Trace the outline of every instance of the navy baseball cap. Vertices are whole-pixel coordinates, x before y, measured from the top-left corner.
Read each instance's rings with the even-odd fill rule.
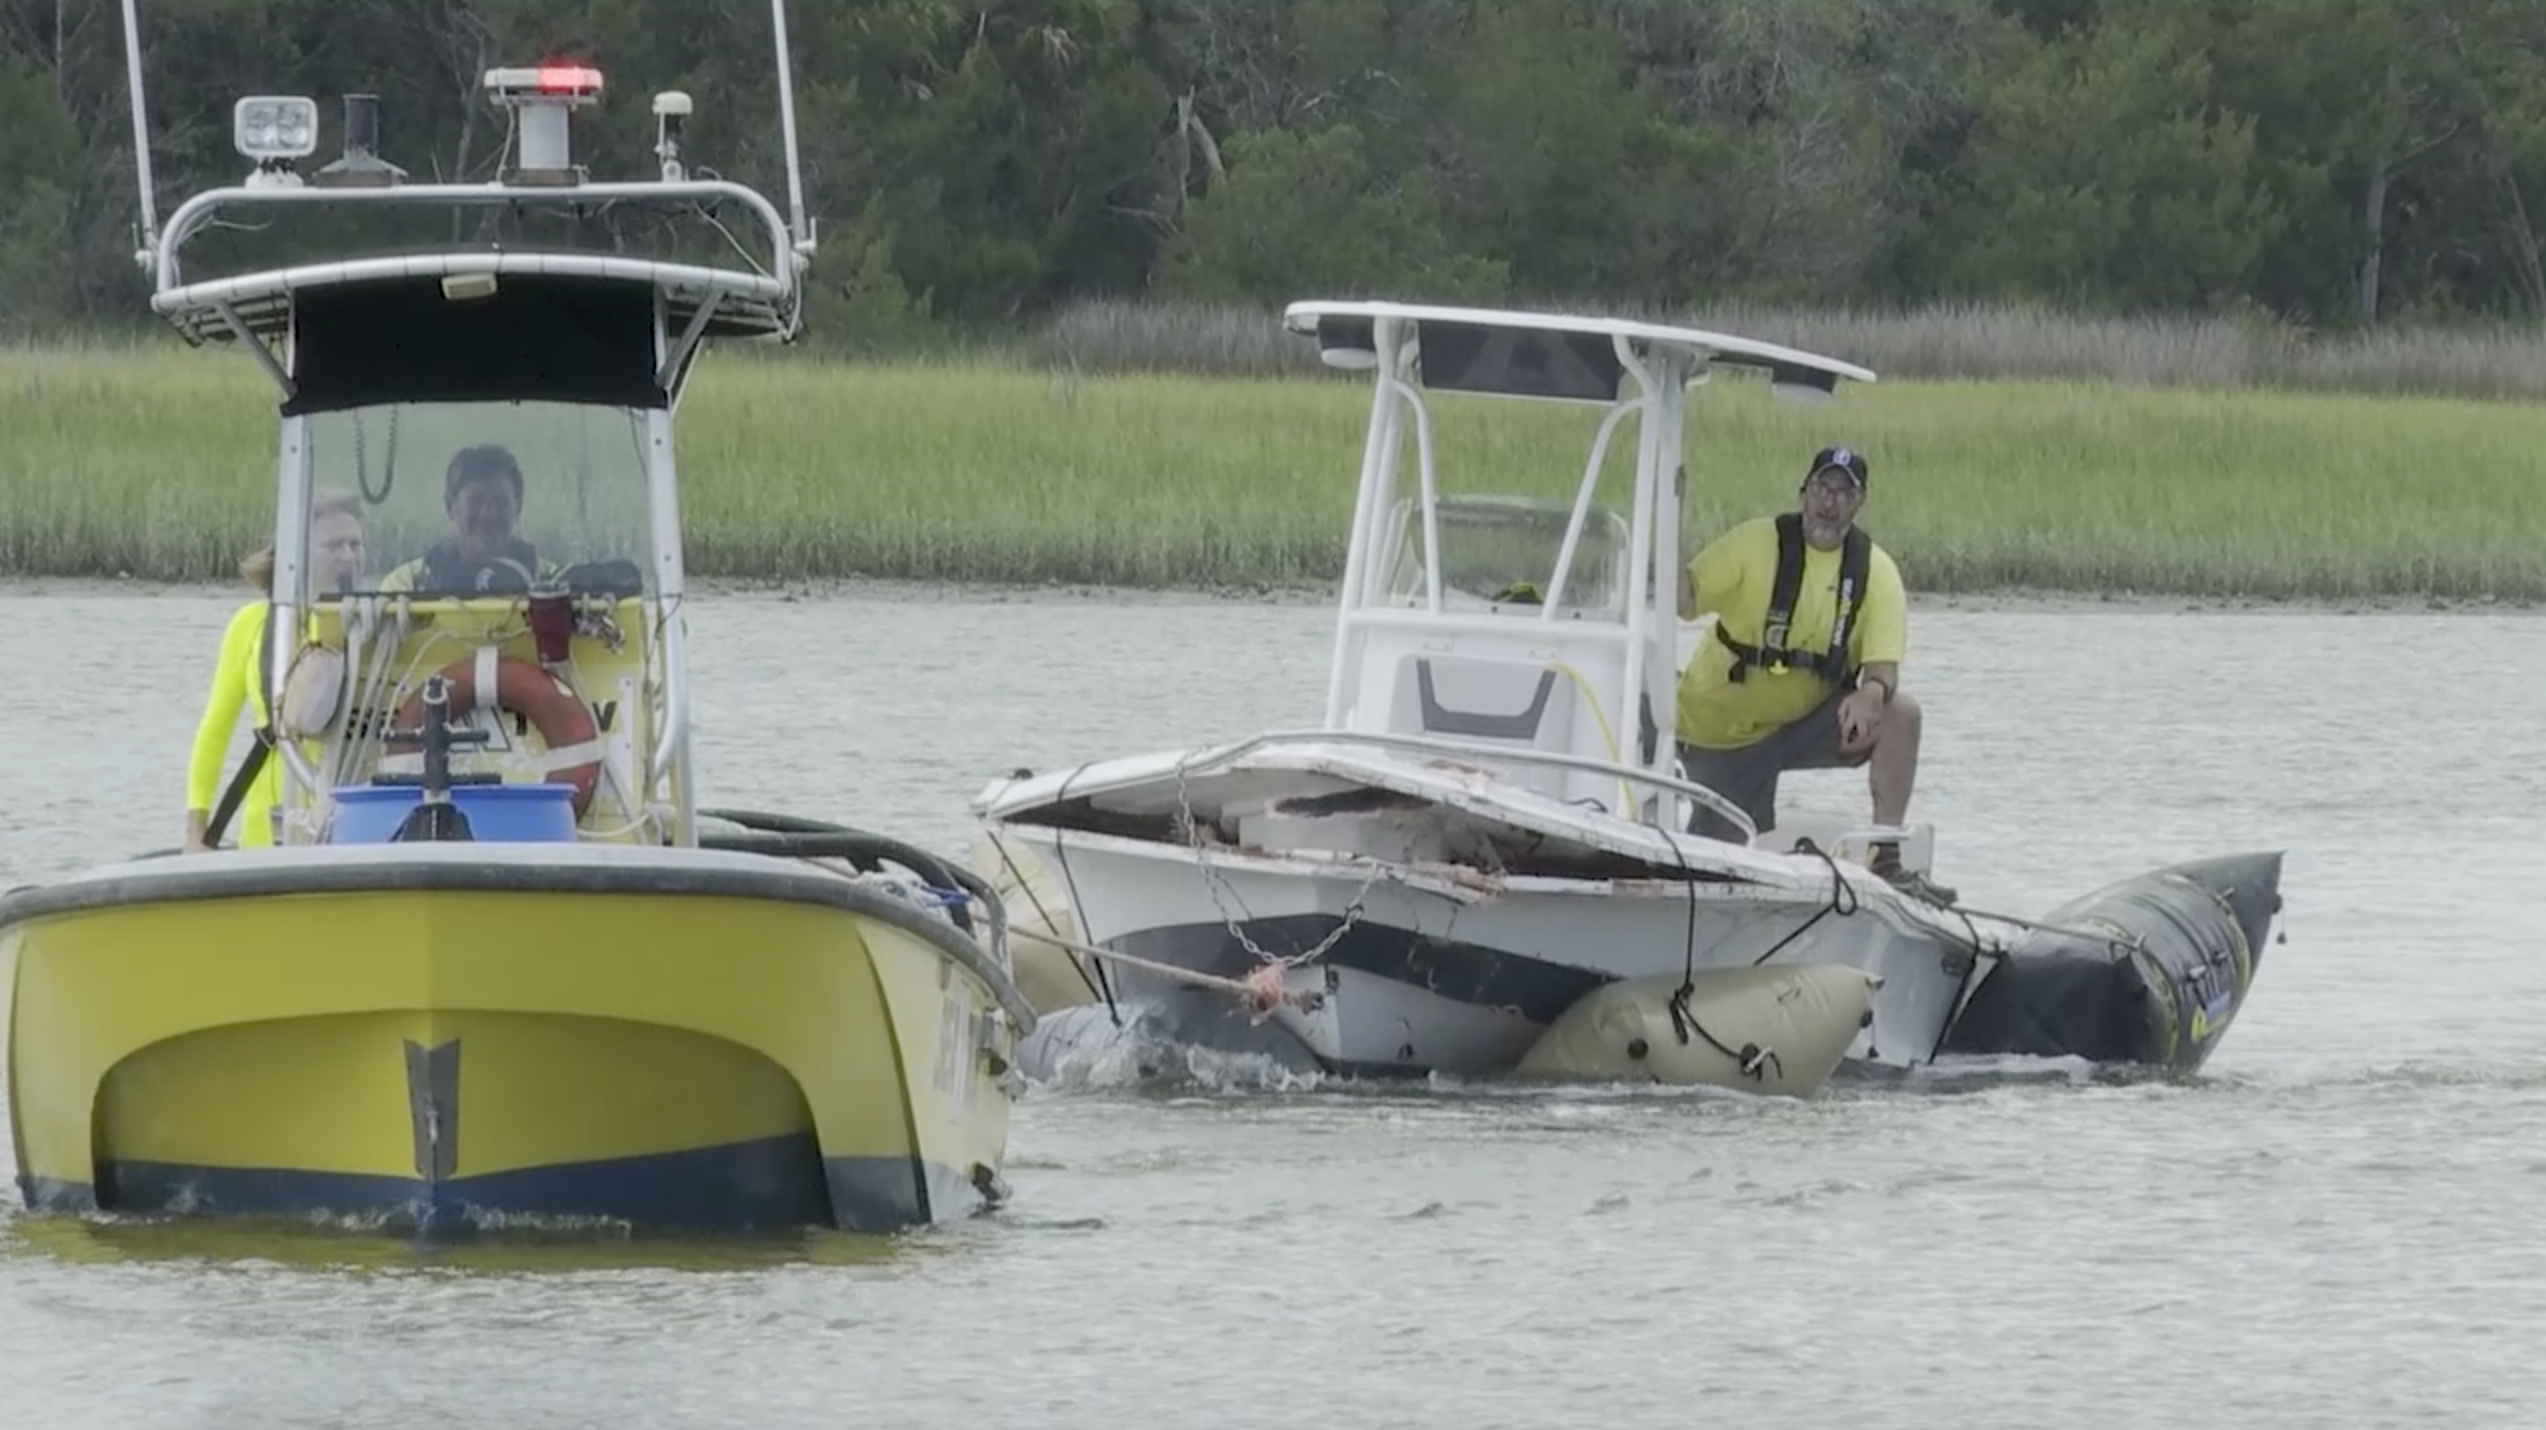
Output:
[[[1844,445],[1822,448],[1814,457],[1805,479],[1808,483],[1823,471],[1835,468],[1849,472],[1856,480],[1861,491],[1868,486],[1869,466],[1863,454]]]

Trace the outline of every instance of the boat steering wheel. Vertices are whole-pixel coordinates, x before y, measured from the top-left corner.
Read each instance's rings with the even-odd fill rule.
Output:
[[[480,592],[515,591],[528,592],[535,583],[535,573],[519,561],[507,556],[498,556],[475,566],[475,589]]]

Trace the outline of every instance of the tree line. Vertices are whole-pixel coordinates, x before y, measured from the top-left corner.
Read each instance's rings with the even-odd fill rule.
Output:
[[[1276,303],[1312,292],[1671,309],[1735,302],[1903,307],[1942,302],[2028,302],[2106,316],[2221,314],[2297,332],[2546,320],[2546,8],[2533,0],[796,0],[789,11],[807,198],[823,240],[812,274],[817,334],[887,347],[948,333],[1008,331],[1088,300]],[[323,162],[336,152],[337,95],[379,94],[382,154],[418,178],[491,177],[506,135],[478,80],[488,66],[576,58],[605,70],[609,98],[577,118],[579,158],[615,178],[653,172],[651,92],[691,92],[690,159],[784,195],[766,0],[142,0],[158,206],[244,171],[230,144],[230,103],[241,93],[307,93],[321,100]],[[106,0],[0,0],[0,325],[21,338],[129,325],[145,316],[119,8]]]

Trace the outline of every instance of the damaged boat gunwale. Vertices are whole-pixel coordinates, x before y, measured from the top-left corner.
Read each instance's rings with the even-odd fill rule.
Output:
[[[1315,764],[1286,763],[1286,756],[1312,762],[1330,758],[1337,747],[1364,747],[1432,755],[1415,766],[1481,789],[1498,786],[1497,764],[1513,763],[1593,773],[1706,804],[1753,838],[1758,832],[1746,812],[1705,785],[1653,769],[1562,752],[1517,748],[1454,735],[1420,735],[1362,730],[1304,729],[1267,731],[1199,751],[1121,757],[1046,775],[1020,774],[977,805],[977,813],[993,819],[1066,796],[1074,786],[1086,798],[1149,785],[1162,766],[1181,783],[1234,768],[1243,757],[1262,753],[1250,768],[1314,769]],[[1372,763],[1357,770],[1353,780],[1432,798],[1438,785],[1389,780],[1390,765]],[[1709,841],[1716,848],[1742,848],[1727,842]]]
[[[1914,909],[1857,906],[1826,882],[1816,888],[1769,888],[1696,878],[1586,878],[1483,872],[1450,863],[1378,860],[1336,851],[1254,849],[1232,846],[1213,851],[1208,866],[1224,874],[1351,886],[1351,895],[1328,918],[1342,921],[1369,904],[1372,891],[1384,888],[1406,903],[1404,931],[1417,940],[1456,933],[1454,922],[1463,912],[1513,899],[1641,902],[1671,917],[1738,907],[1742,917],[1711,949],[1718,963],[1750,967],[1777,962],[1793,930],[1834,914],[1875,919],[1904,939],[1958,934],[1971,957],[1982,964],[2003,955],[2007,942],[1979,935],[1984,919],[1922,919]],[[1070,858],[1094,855],[1177,864],[1176,853],[1153,840],[1083,831],[1066,843],[1064,878]],[[1577,967],[1588,966],[1549,952],[1544,959]],[[1442,921],[1436,930],[1425,915],[1438,911]]]
[[[1351,746],[1384,745],[1492,756],[1496,752],[1467,742],[1300,730],[1255,736],[1181,760],[1153,756],[1143,764],[1173,764],[1177,772],[1175,807],[1126,809],[1106,796],[1144,788],[1140,778],[1074,781],[1066,773],[1018,783],[1015,805],[1031,806],[1036,785],[1085,784],[1084,790],[1005,820],[1003,827],[1064,830],[1129,852],[1173,838],[1185,844],[1194,860],[1260,859],[1359,870],[1369,862],[1305,844],[1274,850],[1234,840],[1224,809],[1242,798],[1214,798],[1214,786],[1268,771],[1317,776],[1313,783],[1292,781],[1292,793],[1263,800],[1270,813],[1300,808],[1302,803],[1387,796],[1394,811],[1435,812],[1483,830],[1516,831],[1515,812],[1553,822],[1572,811],[1532,791],[1511,789],[1486,774],[1445,783],[1409,773],[1405,763],[1361,758]],[[1498,855],[1493,886],[1569,894],[1635,893],[1645,888],[1704,899],[1761,898],[1816,907],[1881,884],[1878,876],[1852,861],[1813,856],[1802,861],[1718,841],[1677,840],[1649,825],[1606,820],[1596,824],[1526,825],[1529,850]],[[1878,901],[1872,907],[1901,926],[1943,931],[1988,949],[1968,918],[1915,901]],[[1403,861],[1410,887],[1438,881],[1470,897],[1479,884],[1471,877],[1451,875],[1437,859]],[[1635,776],[1663,788],[1705,788],[1638,770]],[[1550,845],[1581,852],[1570,860],[1542,861]],[[1316,812],[1313,804],[1301,811],[1313,818],[1349,820],[1352,811]],[[1253,754],[1257,762],[1247,770],[1232,769],[1232,761]]]

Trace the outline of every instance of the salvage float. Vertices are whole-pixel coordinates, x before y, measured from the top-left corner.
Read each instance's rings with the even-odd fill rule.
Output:
[[[1375,301],[1294,303],[1285,322],[1334,368],[1367,374],[1374,385],[1321,725],[996,779],[977,797],[974,867],[1006,897],[1046,1025],[1023,1053],[1033,1077],[1120,1039],[1262,1056],[1305,1074],[1618,1077],[1809,1095],[1840,1067],[1904,1071],[1953,1053],[2033,1052],[2193,1069],[2209,1055],[2245,998],[2279,911],[2280,854],[2252,853],[2153,870],[2043,921],[1975,912],[1868,867],[1879,846],[1917,875],[1933,866],[1935,831],[1791,813],[1768,831],[1677,766],[1675,685],[1705,626],[1679,619],[1682,493],[1689,394],[1750,374],[1786,398],[1821,402],[1875,374],[1839,359],[1725,333],[1608,317]],[[1469,487],[1436,462],[1434,432],[1462,400],[1564,404],[1599,416],[1572,500]],[[1700,808],[1733,827],[1730,838],[1689,832]]]
[[[113,863],[0,897],[0,971],[13,978],[6,1078],[20,1194],[38,1212],[304,1216],[436,1234],[526,1222],[708,1231],[810,1227],[886,1232],[956,1217],[1001,1200],[1017,1041],[1035,1020],[1010,968],[999,901],[962,866],[886,835],[810,818],[703,807],[695,755],[673,415],[703,345],[796,337],[810,237],[797,191],[784,0],[771,0],[793,216],[743,183],[688,177],[680,148],[688,95],[656,95],[659,177],[593,182],[570,153],[570,113],[602,100],[602,74],[573,64],[488,71],[485,89],[514,125],[504,173],[487,183],[413,183],[380,156],[373,101],[345,97],[345,156],[304,178],[318,123],[313,100],[259,96],[239,101],[236,140],[254,175],[190,198],[157,228],[145,133],[136,132],[153,308],[193,344],[234,344],[259,361],[281,392],[271,616],[257,681],[271,715],[212,822],[216,846],[265,760],[280,765],[267,839]],[[181,249],[243,218],[280,244],[294,224],[384,236],[419,217],[440,242],[321,254],[219,277],[182,271]],[[569,240],[599,210],[626,221],[604,249]],[[126,0],[127,53],[140,125],[141,45]]]

